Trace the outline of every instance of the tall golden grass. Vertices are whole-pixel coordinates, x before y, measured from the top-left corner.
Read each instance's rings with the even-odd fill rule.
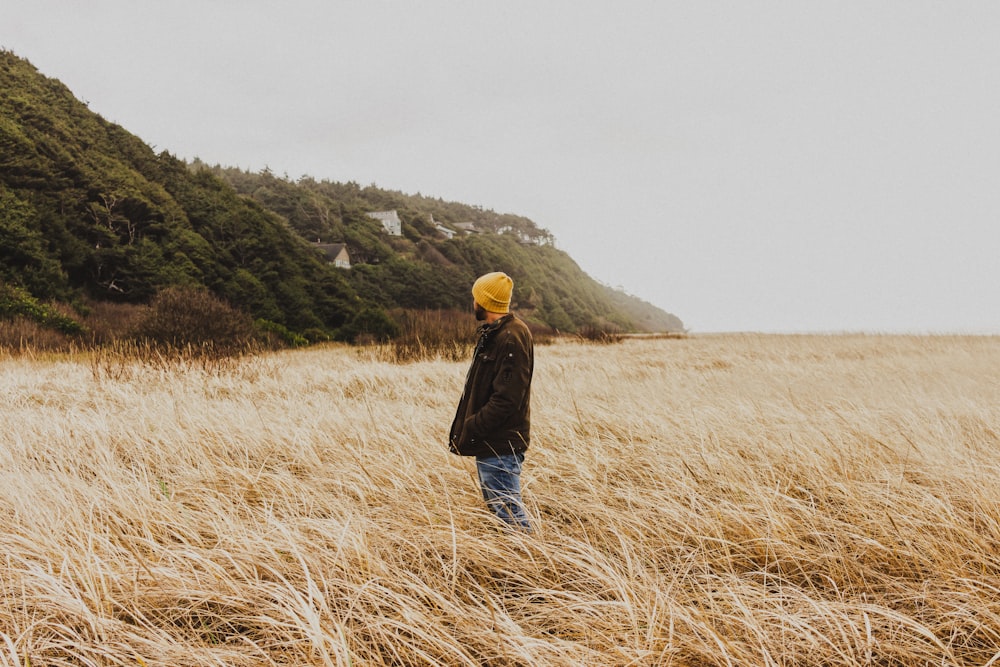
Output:
[[[535,535],[499,531],[481,503],[471,461],[448,455],[444,440],[464,377],[465,362],[440,359],[395,366],[338,346],[245,357],[225,365],[64,356],[4,356],[0,364],[0,665],[1000,665],[1000,339],[993,337],[745,336],[626,341],[612,347],[559,342],[536,350],[533,439],[523,479]]]

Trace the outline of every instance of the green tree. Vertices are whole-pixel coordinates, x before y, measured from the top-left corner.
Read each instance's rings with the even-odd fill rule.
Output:
[[[31,293],[46,298],[53,298],[64,294],[65,277],[58,262],[48,254],[43,236],[37,229],[32,228],[31,223],[36,215],[31,205],[19,199],[0,183],[0,280],[27,288]]]

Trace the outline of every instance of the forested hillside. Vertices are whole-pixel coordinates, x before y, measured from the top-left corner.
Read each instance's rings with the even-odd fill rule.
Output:
[[[88,109],[61,82],[41,75],[29,62],[9,52],[0,52],[0,287],[0,317],[30,313],[26,302],[73,304],[80,312],[96,302],[146,303],[167,287],[204,288],[264,324],[321,337],[348,339],[358,332],[358,321],[385,321],[391,309],[468,308],[469,287],[476,275],[489,270],[505,270],[516,279],[516,309],[535,324],[569,332],[585,326],[612,326],[635,331],[680,330],[679,319],[642,301],[597,283],[552,244],[552,236],[527,219],[417,195],[310,179],[293,182],[267,172],[256,174],[183,161],[165,152],[156,153],[140,139]],[[344,243],[352,268],[338,268],[316,243]],[[395,210],[401,223],[401,235],[391,236],[367,212]]]

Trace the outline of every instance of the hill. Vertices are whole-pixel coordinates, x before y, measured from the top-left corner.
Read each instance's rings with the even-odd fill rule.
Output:
[[[471,206],[369,187],[308,179],[292,182],[267,172],[255,174],[180,160],[165,151],[157,153],[140,139],[93,112],[58,81],[41,75],[29,62],[9,52],[0,52],[0,280],[26,299],[75,304],[110,302],[144,304],[168,286],[204,288],[258,320],[299,333],[350,339],[360,318],[383,317],[391,309],[468,308],[468,289],[477,274],[491,270],[507,270],[517,283],[515,308],[535,324],[571,332],[586,326],[612,326],[631,331],[681,330],[679,319],[638,299],[603,286],[584,273],[568,255],[553,246],[551,236],[528,219]],[[337,268],[317,246],[316,241],[345,244],[353,268]],[[394,209],[400,222],[400,236],[391,236],[368,212]],[[464,233],[458,223],[471,223],[481,233]],[[438,226],[457,233],[448,239]]]

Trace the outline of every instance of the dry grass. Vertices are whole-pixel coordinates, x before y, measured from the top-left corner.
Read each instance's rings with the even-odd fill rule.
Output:
[[[1000,665],[1000,338],[718,336],[668,340],[628,340],[610,348],[564,342],[537,349],[533,445],[525,468],[526,500],[539,528],[533,537],[498,532],[482,507],[470,461],[447,455],[444,440],[465,372],[465,362],[429,361],[400,366],[380,363],[341,346],[244,358],[229,365],[153,364],[125,359],[3,357],[0,363],[0,665],[202,665]]]

